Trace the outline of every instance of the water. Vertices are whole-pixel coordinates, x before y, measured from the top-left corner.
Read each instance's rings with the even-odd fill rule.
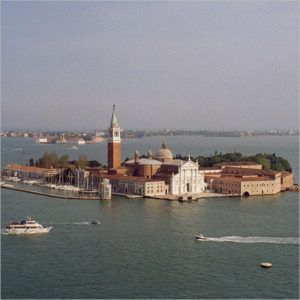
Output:
[[[2,228],[12,221],[31,216],[44,225],[55,226],[49,234],[28,236],[2,235],[2,298],[57,298],[61,299],[80,298],[88,299],[107,298],[211,298],[299,298],[299,193],[284,193],[272,196],[241,198],[212,198],[186,203],[149,199],[130,199],[115,197],[110,201],[73,200],[50,198],[2,189]],[[216,150],[224,152],[238,151],[244,154],[255,154],[259,152],[275,153],[289,159],[298,182],[298,137],[213,138],[191,137],[167,137],[166,142],[173,153],[210,155]],[[106,163],[106,144],[97,144],[78,146],[78,150],[66,149],[67,145],[37,145],[32,139],[2,138],[2,165],[12,162],[26,162],[32,157],[37,160],[44,151],[56,151],[61,155],[67,153],[75,160],[81,152],[87,153],[88,157]],[[123,157],[132,156],[137,147],[142,155],[151,147],[154,154],[164,138],[154,137],[140,140],[123,140]],[[196,241],[193,235],[201,233],[210,239],[206,242]],[[273,263],[272,269],[262,269],[259,264],[266,261]],[[90,220],[101,220],[101,225],[89,225]]]

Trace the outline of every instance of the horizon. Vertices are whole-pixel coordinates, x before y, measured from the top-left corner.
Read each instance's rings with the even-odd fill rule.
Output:
[[[196,131],[219,132],[239,132],[252,131],[263,132],[274,131],[292,131],[299,132],[299,128],[295,129],[296,128],[279,128],[257,129],[219,129],[211,130],[213,129],[181,128],[151,128],[153,129],[147,128],[122,128],[120,129],[127,131],[127,130],[136,131],[162,131],[166,130],[175,131]],[[66,128],[30,128],[26,129],[22,128],[14,128],[4,128],[6,129],[1,128],[1,132],[8,132],[12,131],[21,132],[33,132],[37,131],[48,132],[81,132],[102,131],[106,131],[109,129],[107,128]]]

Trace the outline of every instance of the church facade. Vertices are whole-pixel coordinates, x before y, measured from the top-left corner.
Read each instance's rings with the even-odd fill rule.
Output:
[[[180,196],[198,194],[205,190],[204,173],[199,170],[198,163],[190,160],[186,161],[177,159],[173,159],[173,155],[170,149],[168,149],[166,143],[163,141],[161,148],[157,150],[155,157],[152,153],[151,149],[149,149],[146,157],[140,158],[140,152],[136,150],[133,158],[122,163],[121,160],[121,130],[118,124],[116,115],[115,106],[113,106],[113,111],[110,126],[108,130],[107,148],[108,154],[108,175],[102,174],[101,177],[109,179],[112,185],[112,192],[130,194],[137,194],[147,196],[151,196],[168,194]]]

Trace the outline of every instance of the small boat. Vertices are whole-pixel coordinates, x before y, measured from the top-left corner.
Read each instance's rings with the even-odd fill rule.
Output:
[[[80,190],[79,193],[92,194],[97,194],[98,192],[98,190],[94,189],[96,190],[91,189],[88,189],[84,190]]]
[[[195,238],[198,240],[203,241],[207,241],[208,239],[204,236],[201,234],[197,234],[199,235],[195,235]]]
[[[54,227],[48,226],[50,227],[45,227],[38,223],[34,220],[30,218],[25,218],[27,219],[20,221],[22,222],[12,222],[6,229],[6,233],[13,234],[30,234],[43,233],[47,233]]]
[[[90,222],[92,225],[97,225],[102,223],[99,221],[94,220]]]
[[[264,262],[260,264],[262,266],[260,267],[267,268],[271,268],[272,266],[272,264],[268,262]]]

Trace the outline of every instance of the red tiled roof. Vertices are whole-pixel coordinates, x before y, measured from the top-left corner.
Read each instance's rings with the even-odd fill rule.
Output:
[[[205,179],[206,178],[211,177],[221,177],[222,173],[218,172],[214,173],[210,173],[204,174]]]
[[[106,179],[114,179],[128,181],[145,182],[155,182],[162,181],[164,180],[151,179],[143,177],[131,176],[127,176],[116,174],[117,175],[103,174],[94,174],[94,178],[95,177]]]
[[[233,165],[237,166],[242,165],[240,166],[245,165],[262,165],[260,164],[255,162],[249,161],[242,162],[244,161],[240,162],[224,162],[215,164],[214,166],[222,166]]]
[[[51,169],[35,167],[21,165],[15,164],[10,164],[6,166],[5,169],[16,170],[27,171],[29,172],[44,173],[56,171],[56,169]]]
[[[216,167],[200,167],[197,169],[205,171],[206,170],[220,170],[220,167],[214,166]]]
[[[273,181],[274,179],[270,178],[272,177],[264,176],[246,177],[240,177],[228,176],[224,176],[220,178],[222,179],[220,180],[225,181],[232,181],[239,182],[256,181]]]
[[[294,175],[292,173],[285,171],[281,171],[282,177],[287,177],[285,176]]]
[[[223,170],[224,173],[226,173],[226,171],[230,171],[237,172],[246,173],[246,172],[250,174],[260,174],[258,173],[269,175],[275,175],[280,173],[280,172],[275,170],[269,169],[268,170],[264,169],[260,169],[244,168],[226,167]]]

